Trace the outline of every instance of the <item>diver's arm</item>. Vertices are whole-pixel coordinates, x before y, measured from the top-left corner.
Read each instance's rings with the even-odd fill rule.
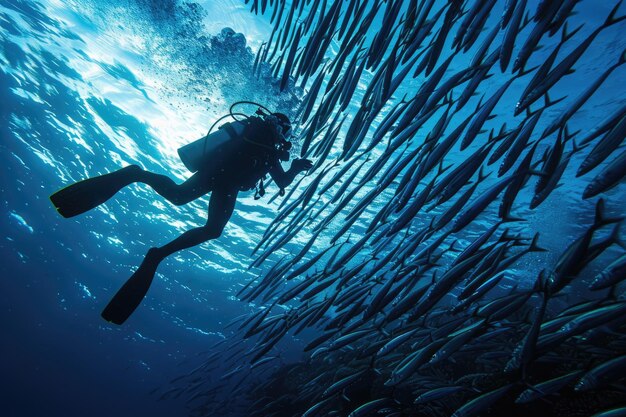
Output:
[[[285,172],[279,162],[269,171],[272,178],[275,182],[280,188],[285,188],[289,186],[293,181],[296,176],[301,172],[305,171],[311,168],[312,164],[310,160],[306,159],[295,159],[292,163],[290,169]]]

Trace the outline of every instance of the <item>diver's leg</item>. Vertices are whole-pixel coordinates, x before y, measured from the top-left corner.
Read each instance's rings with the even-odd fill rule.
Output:
[[[160,248],[151,248],[138,269],[116,294],[103,311],[102,316],[105,320],[117,324],[122,324],[134,311],[142,301],[150,286],[160,262],[167,256],[177,251],[197,245],[211,239],[218,238],[231,216],[235,206],[237,195],[237,190],[229,190],[218,188],[212,192],[209,205],[207,224],[202,227],[189,230],[173,241]]]
[[[152,188],[160,195],[175,205],[184,205],[208,193],[211,187],[210,181],[207,177],[206,173],[197,172],[181,184],[177,184],[167,176],[143,170],[139,175],[136,181],[147,184]]]
[[[180,185],[176,183],[167,176],[146,171],[135,164],[110,173],[80,181],[62,189],[51,195],[50,199],[60,214],[65,217],[72,217],[92,209],[105,202],[127,185],[137,182],[144,183],[150,186],[159,194],[175,205],[183,205],[204,195],[211,189],[213,180],[208,172],[196,173]]]
[[[236,189],[219,188],[213,190],[210,199],[208,210],[208,218],[205,226],[189,230],[171,242],[159,248],[153,248],[149,251],[147,256],[153,256],[161,260],[173,253],[186,248],[192,247],[209,240],[219,237],[230,218],[234,209],[238,192]]]

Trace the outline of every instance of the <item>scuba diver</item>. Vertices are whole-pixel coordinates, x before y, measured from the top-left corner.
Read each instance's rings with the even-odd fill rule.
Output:
[[[203,226],[189,230],[163,246],[150,248],[139,267],[108,304],[102,313],[103,319],[116,324],[122,324],[138,306],[146,294],[161,261],[173,253],[219,237],[233,213],[239,191],[257,188],[255,199],[264,194],[263,179],[268,173],[284,195],[284,188],[291,184],[296,175],[311,168],[313,163],[307,159],[294,159],[286,172],[282,168],[281,161],[288,161],[292,133],[290,119],[282,113],[272,113],[261,105],[255,115],[239,121],[231,109],[240,102],[231,107],[230,115],[236,120],[221,126],[216,132],[212,133],[213,128],[223,117],[216,122],[206,136],[179,149],[179,156],[188,169],[195,173],[181,184],[177,184],[167,176],[147,171],[136,165],[131,165],[114,172],[80,181],[53,194],[49,197],[59,213],[64,217],[72,217],[92,209],[105,202],[126,186],[136,182],[146,184],[172,204],[183,205],[210,193],[207,223]]]

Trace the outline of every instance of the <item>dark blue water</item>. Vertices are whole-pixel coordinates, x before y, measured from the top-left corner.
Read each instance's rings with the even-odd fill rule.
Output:
[[[61,218],[52,207],[47,196],[70,183],[136,162],[153,171],[172,175],[179,182],[189,175],[177,157],[176,148],[205,134],[208,126],[236,100],[254,100],[284,111],[291,110],[301,94],[295,90],[280,93],[266,81],[249,74],[255,51],[271,31],[267,16],[252,15],[242,0],[205,1],[195,6],[173,2],[121,1],[34,1],[0,0],[0,97],[2,256],[0,267],[0,315],[3,326],[0,347],[0,416],[174,416],[185,415],[184,397],[159,401],[153,389],[167,390],[168,382],[202,362],[198,353],[224,338],[236,340],[235,329],[224,327],[233,318],[256,309],[258,305],[241,303],[234,295],[241,285],[261,272],[246,269],[252,260],[249,254],[276,212],[277,204],[254,200],[252,192],[241,196],[230,223],[219,240],[176,254],[163,263],[145,301],[129,322],[121,327],[106,324],[99,312],[136,267],[149,247],[164,243],[205,221],[207,197],[183,207],[171,206],[144,186],[133,185],[100,208],[71,220]],[[582,201],[580,197],[588,178],[572,179],[577,163],[572,163],[562,184],[537,211],[526,208],[531,195],[523,195],[517,214],[528,220],[518,230],[527,234],[540,230],[542,245],[551,251],[523,260],[507,279],[528,284],[543,264],[554,261],[566,244],[592,221],[594,201]],[[556,96],[575,97],[587,81],[615,61],[626,46],[623,24],[602,33],[576,66],[576,73],[559,83]],[[589,129],[624,102],[624,71],[616,71],[572,120],[570,130]],[[581,1],[570,26],[584,23],[579,40],[603,21],[614,2]],[[309,335],[287,338],[281,347],[284,362],[298,357]],[[609,213],[622,213],[626,202],[623,183],[607,193]],[[518,98],[524,84],[514,84],[501,101],[511,104]],[[506,79],[498,74],[485,86],[491,94]],[[475,230],[482,230],[493,220],[484,215],[474,224]],[[309,240],[306,231],[294,243],[293,249]],[[540,51],[532,57],[536,65],[547,53]],[[376,205],[367,211],[362,223],[375,214]],[[404,87],[409,91],[423,80],[418,79]],[[231,26],[238,35],[220,31]]]
[[[224,337],[222,321],[248,308],[229,297],[231,285],[247,276],[245,248],[250,244],[249,232],[262,227],[261,220],[268,215],[267,208],[244,202],[220,244],[213,244],[180,254],[162,266],[150,296],[129,327],[108,326],[98,314],[154,242],[165,243],[180,231],[203,222],[207,199],[183,208],[171,207],[140,186],[125,190],[114,202],[74,220],[64,221],[53,209],[47,196],[67,183],[138,161],[158,172],[172,172],[181,179],[186,175],[174,152],[179,144],[204,134],[211,114],[224,112],[227,103],[243,98],[270,100],[248,73],[251,52],[238,43],[216,37],[223,26],[248,27],[253,42],[265,30],[261,20],[257,25],[246,9],[232,14],[233,1],[222,4],[220,24],[204,30],[223,55],[183,56],[189,50],[180,46],[196,35],[186,26],[202,24],[202,16],[160,13],[162,9],[144,4],[81,2],[76,3],[4,1],[0,4],[0,61],[2,176],[2,320],[5,329],[1,345],[2,392],[0,408],[5,416],[77,415],[182,415],[181,403],[159,402],[147,394],[186,369],[177,365]],[[182,39],[171,40],[174,33]]]

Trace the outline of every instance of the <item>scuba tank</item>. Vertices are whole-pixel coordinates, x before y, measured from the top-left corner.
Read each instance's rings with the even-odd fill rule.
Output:
[[[182,147],[177,150],[179,157],[187,169],[192,172],[198,171],[201,167],[206,165],[214,156],[217,150],[230,141],[242,136],[247,124],[247,120],[242,121],[235,121],[226,123],[218,128],[218,130],[192,142]]]
[[[241,101],[233,104],[230,108],[228,114],[219,118],[211,127],[207,135],[188,144],[181,147],[177,151],[182,162],[189,171],[195,172],[216,158],[223,158],[225,155],[217,155],[224,147],[228,143],[234,140],[241,139],[262,147],[268,147],[268,145],[257,143],[245,137],[244,132],[248,126],[250,117],[246,114],[233,112],[233,108],[238,105],[245,104],[253,104],[259,107],[255,114],[261,117],[265,120],[269,117],[273,117],[278,113],[273,113],[265,107],[257,103],[248,101]],[[289,160],[289,149],[292,147],[290,142],[284,141],[274,150],[278,152],[279,159],[285,161]],[[226,123],[219,127],[217,131],[213,132],[213,129],[218,122],[230,116],[234,121]],[[238,119],[237,116],[242,116],[244,119]]]

